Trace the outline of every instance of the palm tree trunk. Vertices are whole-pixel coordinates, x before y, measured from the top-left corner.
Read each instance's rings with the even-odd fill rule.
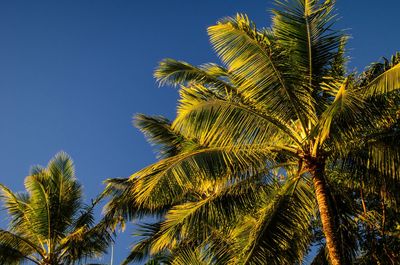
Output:
[[[324,176],[324,165],[319,163],[311,166],[310,169],[314,186],[322,224],[323,231],[326,239],[326,244],[328,251],[330,260],[332,265],[342,265],[343,263],[341,257],[340,250],[338,242],[336,235],[334,216],[331,208],[329,202],[329,198],[327,186]]]

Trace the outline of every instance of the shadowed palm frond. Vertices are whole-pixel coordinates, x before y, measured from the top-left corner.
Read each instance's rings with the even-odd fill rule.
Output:
[[[196,248],[198,249],[183,248],[185,249],[182,249],[176,253],[174,253],[174,257],[171,262],[170,264],[173,265],[184,265],[188,264],[199,265],[210,265],[215,264],[212,260],[212,259],[207,257],[202,250],[203,249]]]
[[[166,84],[175,85],[187,85],[193,83],[208,86],[212,89],[217,89],[218,91],[231,93],[235,91],[235,90],[232,86],[227,79],[229,75],[228,71],[220,66],[215,64],[205,64],[199,67],[195,67],[185,62],[173,60],[174,59],[164,59],[159,65],[154,74],[157,81],[162,85]]]
[[[134,235],[142,239],[132,247],[129,254],[122,263],[122,265],[126,265],[130,263],[137,262],[142,262],[149,258],[147,257],[155,256],[151,251],[151,247],[154,240],[156,240],[159,235],[159,233],[161,226],[161,221],[156,223],[145,223],[139,224]]]
[[[159,116],[148,116],[141,114],[137,114],[134,119],[135,126],[141,130],[151,144],[156,146],[158,150],[158,158],[165,158],[173,156],[178,154],[186,149],[196,147],[196,143],[185,138],[171,128],[171,122],[167,119],[163,117]]]
[[[250,236],[245,247],[240,255],[240,260],[239,264],[262,264],[266,260],[280,264],[292,264],[302,259],[307,251],[311,238],[310,229],[311,219],[314,214],[316,209],[316,205],[309,187],[299,182],[293,191],[295,182],[289,181],[281,188],[271,200],[266,200],[254,220],[255,224],[251,229]]]

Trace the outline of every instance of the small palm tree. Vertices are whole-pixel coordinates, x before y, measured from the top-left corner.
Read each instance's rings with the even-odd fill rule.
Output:
[[[72,159],[65,153],[60,152],[49,162],[46,168],[37,166],[32,169],[29,176],[25,180],[26,192],[15,193],[0,183],[1,198],[9,215],[10,221],[8,230],[0,229],[0,264],[18,264],[29,261],[35,264],[50,265],[73,264],[84,259],[97,257],[105,252],[113,237],[104,222],[95,223],[93,211],[98,199],[90,205],[83,204],[82,186],[76,180]]]

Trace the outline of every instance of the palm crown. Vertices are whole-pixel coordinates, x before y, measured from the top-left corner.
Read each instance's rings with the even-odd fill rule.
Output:
[[[93,212],[96,201],[89,205],[84,205],[81,185],[75,179],[73,162],[67,154],[60,152],[49,163],[46,168],[34,167],[25,181],[26,192],[15,193],[1,184],[1,197],[10,217],[9,230],[0,229],[0,264],[18,264],[28,261],[42,265],[71,264],[89,258],[97,257],[105,252],[112,239],[110,230],[103,221],[95,224]]]
[[[192,256],[181,247],[187,245],[196,246],[200,253],[212,253],[213,261],[241,264],[262,264],[267,261],[276,264],[292,264],[302,260],[311,241],[311,226],[318,214],[326,241],[327,250],[331,264],[344,264],[352,258],[354,246],[345,250],[342,224],[351,221],[335,201],[335,187],[338,173],[349,178],[340,181],[354,187],[356,177],[361,173],[368,182],[379,179],[389,183],[398,183],[398,145],[393,140],[397,132],[397,90],[400,86],[400,66],[398,58],[384,67],[358,75],[346,73],[344,50],[347,36],[332,28],[334,20],[334,1],[295,0],[291,1],[276,1],[278,7],[274,12],[271,28],[258,30],[245,14],[223,19],[208,29],[211,43],[225,66],[207,64],[196,67],[184,62],[168,59],[161,62],[154,75],[161,84],[181,85],[177,118],[172,123],[160,117],[136,116],[136,123],[154,144],[160,146],[160,161],[132,175],[129,179],[109,180],[108,192],[114,196],[108,205],[108,215],[134,218],[149,214],[156,214],[164,218],[158,224],[143,227],[147,239],[136,246],[127,261],[141,259],[147,252],[153,255],[168,249],[177,255]],[[228,235],[229,240],[223,240],[222,235]]]

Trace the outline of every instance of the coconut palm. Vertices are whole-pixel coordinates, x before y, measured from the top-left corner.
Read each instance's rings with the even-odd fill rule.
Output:
[[[70,264],[99,256],[105,252],[112,239],[110,231],[104,222],[95,223],[93,210],[98,201],[94,201],[89,206],[83,203],[82,187],[77,181],[72,160],[66,153],[60,152],[49,162],[46,168],[38,166],[32,168],[30,174],[25,180],[26,192],[14,192],[0,183],[1,193],[1,198],[8,213],[10,221],[8,230],[0,229],[0,264],[18,264],[29,261],[35,264],[45,265]]]
[[[338,162],[339,170],[333,176],[336,186],[346,192],[340,192],[348,197],[353,197],[348,205],[353,205],[352,216],[359,224],[359,247],[361,255],[357,257],[355,264],[395,264],[400,261],[399,250],[400,250],[399,223],[398,217],[400,213],[397,206],[400,202],[399,189],[398,167],[400,160],[400,146],[398,141],[400,130],[400,93],[396,91],[385,96],[385,100],[380,102],[381,107],[389,111],[392,122],[369,135],[368,145],[355,151],[344,160]],[[385,59],[381,62],[372,64],[363,74],[360,79],[360,83],[367,83],[376,78],[383,73],[400,63],[400,54],[398,53],[390,59]]]
[[[277,246],[296,254],[281,264],[293,262],[294,256],[303,257],[306,247],[294,247],[297,226],[278,221],[275,231],[266,228],[284,207],[275,198],[293,194],[309,183],[314,193],[329,259],[332,264],[346,264],[351,256],[343,245],[342,220],[338,203],[334,199],[332,177],[340,164],[375,171],[374,176],[385,176],[393,182],[399,180],[398,149],[397,145],[381,145],[376,139],[383,128],[391,128],[396,121],[392,110],[399,107],[391,99],[400,87],[400,64],[392,64],[371,78],[368,72],[357,75],[346,71],[344,50],[347,36],[334,29],[334,1],[294,0],[290,1],[276,1],[278,8],[273,10],[272,27],[258,30],[245,14],[227,18],[208,28],[211,43],[225,66],[207,64],[196,67],[185,62],[168,59],[161,62],[154,75],[161,84],[181,85],[180,98],[176,119],[168,127],[164,121],[164,131],[150,134],[152,142],[163,145],[161,160],[133,174],[129,179],[109,181],[108,191],[115,196],[109,205],[109,212],[129,219],[155,213],[164,218],[150,249],[152,254],[167,248],[174,249],[189,233],[201,239],[209,238],[217,230],[222,231],[243,220],[239,216],[246,210],[258,221],[252,226],[255,230],[246,237],[248,244],[236,253],[239,257],[236,264],[261,264],[271,258],[279,261],[284,251],[278,253],[268,252]],[[296,211],[307,220],[301,227],[302,235],[313,214],[311,203],[299,204],[293,195],[289,201],[296,205]],[[285,180],[269,198],[268,191],[278,175],[282,175]],[[274,244],[267,242],[274,235],[278,235]],[[353,159],[359,153],[364,153],[364,159]],[[278,169],[278,173],[270,177],[271,171]]]

